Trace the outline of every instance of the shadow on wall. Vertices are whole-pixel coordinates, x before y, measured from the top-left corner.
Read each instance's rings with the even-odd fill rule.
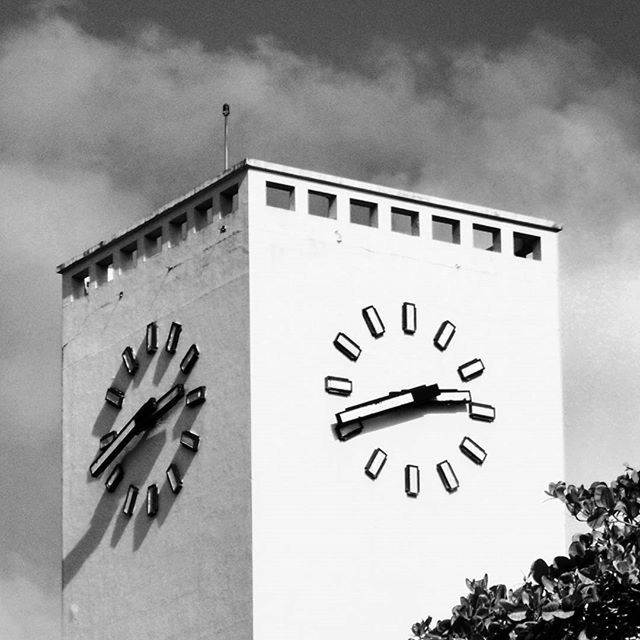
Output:
[[[71,582],[86,561],[99,546],[113,518],[117,517],[113,530],[110,545],[113,549],[118,545],[128,525],[132,518],[121,512],[129,485],[134,483],[140,490],[136,504],[133,544],[134,552],[139,549],[154,522],[161,527],[179,494],[173,494],[166,478],[159,491],[160,508],[156,517],[148,517],[146,509],[146,483],[155,463],[168,439],[177,447],[173,460],[183,479],[196,453],[181,446],[179,440],[182,431],[190,429],[203,405],[191,408],[184,406],[171,430],[162,418],[158,424],[143,436],[137,446],[120,461],[126,473],[114,493],[104,491],[91,518],[87,531],[63,560],[63,589]],[[144,340],[138,349],[139,367],[134,376],[130,375],[122,363],[110,385],[125,391],[134,380],[134,386],[139,386],[155,354],[147,354]],[[94,435],[102,436],[112,429],[119,415],[119,410],[105,402],[94,424],[92,431]],[[161,350],[153,377],[154,386],[160,382],[172,359],[180,357]],[[101,479],[93,479],[87,469],[87,482],[104,482],[110,470],[103,472]],[[184,374],[179,373],[172,384],[185,379]]]

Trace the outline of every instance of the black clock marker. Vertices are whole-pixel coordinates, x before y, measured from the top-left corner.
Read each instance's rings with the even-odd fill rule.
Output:
[[[173,463],[169,465],[166,471],[167,480],[168,480],[171,490],[174,494],[178,494],[182,488],[182,481],[177,465]]]
[[[205,402],[206,396],[206,386],[199,386],[188,393],[186,397],[186,404],[188,407],[192,407],[196,406]]]
[[[156,484],[151,484],[147,489],[146,503],[147,517],[154,517],[158,513],[159,503],[159,497],[158,488]]]
[[[176,351],[178,344],[179,339],[182,329],[182,325],[176,322],[172,322],[166,344],[165,348],[167,352],[172,354]]]
[[[448,320],[445,320],[440,326],[434,338],[434,345],[441,351],[446,350],[455,334],[456,328],[454,324]]]
[[[344,355],[352,361],[356,361],[360,355],[362,350],[359,346],[344,333],[339,332],[333,342],[334,346]]]
[[[111,431],[101,437],[99,441],[99,452],[101,452],[108,448],[117,437],[117,431]]]
[[[128,516],[132,516],[134,511],[136,501],[138,493],[138,488],[134,485],[130,485],[128,489],[122,511],[124,515]]]
[[[109,475],[105,483],[106,491],[111,493],[115,491],[120,482],[124,476],[124,471],[121,465],[119,464],[114,467],[112,471]]]
[[[455,492],[459,487],[459,482],[455,473],[452,467],[448,461],[445,460],[436,465],[437,472],[446,490],[450,493]]]
[[[461,379],[465,382],[469,381],[480,376],[484,371],[484,366],[482,362],[478,357],[466,363],[457,368]]]
[[[420,491],[420,470],[418,466],[414,465],[406,465],[404,474],[405,486],[405,492],[408,497],[417,497]]]
[[[352,394],[352,382],[347,378],[332,376],[325,376],[325,391],[330,394],[345,396]]]
[[[360,434],[363,430],[364,426],[362,422],[352,422],[347,424],[339,424],[335,425],[335,433],[337,437],[340,441],[346,441]]]
[[[376,448],[371,455],[365,467],[365,471],[366,475],[373,479],[376,479],[384,466],[388,455],[380,448]]]
[[[125,395],[125,393],[115,387],[109,387],[106,393],[105,397],[105,401],[115,407],[119,409],[122,407],[123,402]]]
[[[415,334],[417,327],[417,314],[416,305],[405,301],[402,306],[402,324],[403,332],[410,335]]]
[[[459,446],[460,450],[471,460],[478,465],[482,465],[486,458],[487,454],[484,449],[469,437],[465,437]]]
[[[188,430],[182,432],[180,440],[180,444],[193,452],[197,452],[199,447],[200,437],[196,434]]]
[[[134,375],[140,365],[131,347],[127,346],[122,353],[122,359],[125,367],[127,371],[130,375]]]
[[[146,347],[147,353],[153,353],[157,351],[158,347],[158,328],[156,322],[152,322],[147,325],[146,332]]]
[[[185,375],[189,373],[198,360],[200,353],[196,344],[192,344],[180,363],[180,369]]]
[[[488,422],[492,422],[495,418],[496,413],[495,409],[492,405],[479,403],[475,402],[471,402],[469,406],[469,416],[471,419]]]
[[[366,324],[372,336],[378,338],[384,335],[385,329],[384,325],[377,311],[374,306],[369,306],[361,310]]]

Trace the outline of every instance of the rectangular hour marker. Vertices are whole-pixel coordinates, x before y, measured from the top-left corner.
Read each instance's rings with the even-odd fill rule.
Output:
[[[405,492],[407,496],[414,497],[418,496],[420,489],[420,471],[418,466],[414,465],[405,465]]]
[[[459,446],[460,450],[470,459],[477,464],[480,465],[485,461],[487,455],[486,451],[469,437],[465,437]]]
[[[106,434],[100,438],[99,445],[99,451],[101,452],[108,448],[115,439],[116,439],[117,435],[117,431],[111,431]]]
[[[128,516],[132,516],[134,511],[136,501],[138,493],[138,488],[134,485],[130,485],[127,492],[122,512],[123,514]]]
[[[415,304],[406,302],[402,306],[402,326],[404,334],[415,334],[417,327],[417,312]]]
[[[459,483],[456,475],[452,467],[449,462],[446,460],[436,465],[437,472],[446,490],[451,493],[455,491],[459,488]]]
[[[188,407],[192,407],[196,406],[205,402],[206,396],[206,386],[200,386],[195,388],[188,393],[186,397],[186,404]]]
[[[335,424],[335,433],[339,440],[344,441],[348,440],[356,436],[362,432],[363,428],[363,424],[360,422],[353,422],[346,424]]]
[[[156,410],[153,417],[155,421],[157,420],[170,410],[184,395],[184,386],[181,384],[177,384],[157,400]]]
[[[182,432],[180,440],[180,444],[194,452],[198,451],[200,437],[196,434],[188,430]]]
[[[437,404],[447,404],[445,405],[467,403],[471,402],[471,393],[467,390],[445,389],[441,389],[439,395],[433,400]]]
[[[388,455],[380,448],[376,448],[371,455],[365,467],[365,471],[366,475],[373,479],[377,478],[385,463]]]
[[[352,383],[350,379],[333,376],[325,376],[325,392],[336,395],[347,396],[351,394],[352,390]]]
[[[182,330],[182,325],[176,322],[172,322],[166,344],[166,351],[173,354],[176,350],[178,345],[179,338]]]
[[[385,328],[379,315],[374,306],[368,306],[362,310],[362,315],[369,330],[373,337],[377,338],[382,336],[385,332]]]
[[[174,494],[178,494],[182,488],[182,480],[178,469],[175,463],[171,463],[167,469],[166,474],[171,490]]]
[[[471,419],[489,422],[492,422],[495,418],[495,408],[489,404],[485,404],[473,402],[469,406],[469,416]]]
[[[477,358],[465,363],[458,368],[458,372],[462,380],[466,382],[471,380],[481,375],[484,370],[484,366],[481,360]]]
[[[196,344],[192,344],[180,363],[180,369],[184,374],[188,374],[191,370],[197,361],[200,353]]]
[[[156,322],[152,322],[147,325],[146,332],[146,347],[147,353],[153,353],[157,351],[158,345],[158,330]]]
[[[439,350],[444,351],[449,345],[457,328],[450,321],[446,320],[440,326],[434,338],[434,344]]]
[[[333,343],[336,348],[348,358],[353,361],[357,360],[361,353],[361,348],[356,343],[343,333],[341,332],[337,334],[337,335]]]
[[[159,499],[158,488],[156,484],[152,484],[147,488],[146,505],[147,513],[148,517],[153,517],[158,513]]]
[[[125,393],[118,389],[114,387],[110,387],[107,391],[105,397],[105,401],[118,409],[122,407],[123,402]]]
[[[128,345],[122,353],[122,359],[125,367],[127,371],[130,375],[134,375],[138,368],[139,364],[137,359],[131,347]]]
[[[111,493],[114,492],[122,479],[124,475],[124,471],[121,465],[117,464],[109,475],[105,483],[106,490]]]

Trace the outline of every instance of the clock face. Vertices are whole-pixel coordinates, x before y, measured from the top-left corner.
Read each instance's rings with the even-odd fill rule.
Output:
[[[406,495],[415,499],[419,495],[421,482],[439,479],[446,492],[455,493],[461,486],[457,469],[464,464],[483,465],[487,457],[478,425],[492,423],[496,416],[495,407],[484,398],[475,397],[476,380],[488,377],[482,355],[460,335],[461,331],[451,319],[442,319],[436,327],[420,326],[417,304],[403,301],[394,309],[385,309],[388,319],[372,304],[361,309],[362,331],[357,335],[339,331],[333,341],[333,346],[346,360],[336,373],[325,377],[325,392],[340,398],[342,403],[336,402],[335,418],[332,427],[336,440],[347,445],[351,440],[366,438],[371,445],[367,457],[363,459],[364,473],[372,481],[402,483]],[[412,429],[416,437],[408,440],[416,444],[406,449],[407,433],[403,436],[404,449],[395,432]],[[389,331],[404,335],[401,346],[397,339],[389,349],[383,346]],[[458,440],[452,447],[452,436]]]
[[[114,428],[100,438],[97,455],[88,467],[92,478],[104,477],[105,492],[116,493],[121,486],[128,486],[123,497],[122,513],[129,517],[137,510],[139,492],[144,491],[146,512],[149,517],[155,517],[161,508],[164,493],[179,494],[183,485],[183,473],[190,462],[189,458],[198,451],[200,437],[192,428],[199,406],[206,400],[206,387],[193,384],[193,376],[197,375],[197,364],[200,354],[197,344],[191,343],[184,347],[182,338],[183,328],[179,322],[173,322],[167,328],[166,339],[160,347],[160,328],[155,321],[147,325],[142,344],[137,351],[129,344],[122,352],[121,370],[106,391],[105,404],[111,413],[115,412]],[[169,424],[174,424],[173,434],[177,440],[172,457],[161,475],[153,461],[160,456],[159,448],[168,438]],[[153,450],[145,456],[145,449]]]

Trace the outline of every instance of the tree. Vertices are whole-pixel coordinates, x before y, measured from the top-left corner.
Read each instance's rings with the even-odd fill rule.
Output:
[[[468,593],[452,611],[452,616],[433,625],[431,617],[412,625],[413,638],[431,640],[640,640],[640,474],[628,466],[626,472],[611,483],[595,482],[589,487],[569,485],[563,482],[549,484],[547,494],[563,502],[568,510],[576,519],[587,523],[592,531],[574,535],[566,556],[557,556],[550,565],[543,559],[534,560],[527,580],[515,589],[509,589],[501,584],[489,586],[487,574],[480,580],[467,580]]]

